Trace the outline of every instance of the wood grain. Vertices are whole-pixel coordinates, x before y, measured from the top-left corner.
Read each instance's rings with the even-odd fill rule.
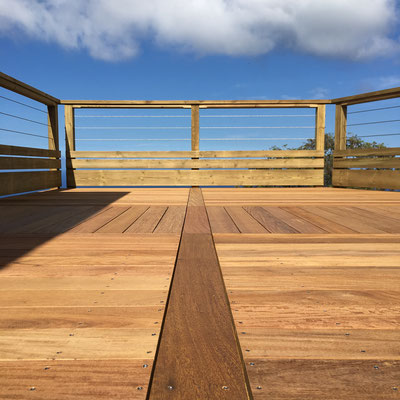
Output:
[[[197,230],[187,225],[196,223],[196,218],[207,219],[205,206],[195,205],[198,201],[189,201],[188,208],[167,309],[150,389],[149,399],[170,398],[180,399],[197,398],[248,399],[248,391],[244,371],[228,304],[225,290],[210,230],[204,233],[191,233]],[[199,190],[191,189],[195,197],[199,197]]]

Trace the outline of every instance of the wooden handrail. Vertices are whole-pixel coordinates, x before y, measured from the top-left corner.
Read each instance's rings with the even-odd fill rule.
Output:
[[[267,107],[276,108],[286,107],[301,108],[306,108],[310,107],[315,108],[317,105],[330,104],[331,100],[153,100],[149,101],[145,100],[61,100],[60,104],[73,106],[75,108],[108,108],[112,107],[121,108],[125,107],[134,108],[161,108],[165,107],[170,108],[189,108],[192,106],[198,106],[201,108],[236,108],[234,107],[247,108]]]
[[[4,88],[24,96],[34,100],[42,103],[48,106],[54,106],[60,104],[60,100],[27,84],[0,72],[0,86],[4,87]]]
[[[342,105],[343,106],[348,105],[352,105],[369,102],[389,99],[393,98],[400,97],[400,87],[396,87],[396,88],[364,93],[356,95],[333,99],[331,101],[332,104]]]

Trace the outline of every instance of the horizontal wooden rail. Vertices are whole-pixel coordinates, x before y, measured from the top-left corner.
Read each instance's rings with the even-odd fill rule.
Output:
[[[27,84],[5,74],[0,72],[0,86],[1,86],[9,90],[29,98],[42,103],[49,106],[60,104],[60,100]]]
[[[350,96],[340,98],[332,99],[331,102],[332,104],[347,105],[352,105],[364,103],[395,98],[400,97],[400,86],[395,88],[389,89],[371,92]]]
[[[28,172],[4,172],[0,173],[0,195],[6,195],[31,191],[55,188],[60,186],[61,178],[61,171],[32,171]]]
[[[358,156],[362,157],[373,156],[395,156],[400,154],[400,146],[395,148],[383,148],[375,149],[371,148],[365,149],[355,149],[339,150],[334,152],[334,157],[353,157]]]
[[[15,169],[61,169],[61,159],[32,158],[12,157],[0,157],[0,169],[4,170]]]
[[[168,158],[189,158],[193,157],[210,158],[260,158],[264,157],[283,158],[297,158],[320,157],[324,157],[324,151],[318,150],[272,150],[270,151],[72,151],[69,153],[69,157],[74,158]]]
[[[48,126],[48,149],[35,148],[9,145],[0,145],[0,195],[8,195],[26,192],[46,189],[50,189],[61,186],[61,153],[59,149],[58,122],[58,106],[60,100],[52,96],[3,73],[0,73],[0,85],[6,89],[18,94],[39,102],[47,106],[47,123],[43,123],[27,119],[23,114],[15,117]],[[20,103],[28,107],[35,108],[23,103]],[[13,101],[13,99],[7,99]]]
[[[389,189],[400,190],[400,157],[400,148],[386,148],[382,149],[354,149],[334,151],[333,174],[333,185],[341,187],[355,187],[368,188]]]
[[[192,105],[196,105],[202,108],[208,107],[221,108],[232,108],[236,107],[245,108],[270,107],[277,108],[286,107],[303,108],[314,107],[317,105],[330,104],[331,100],[175,100],[154,100],[150,101],[142,100],[61,100],[60,103],[64,105],[69,105],[75,108],[91,108],[95,107],[100,108],[107,108],[111,107],[120,108],[126,107],[133,108],[141,108],[145,107],[154,108],[161,108],[165,107],[172,108],[191,108]]]
[[[215,170],[189,170],[185,169],[175,170],[169,170],[164,169],[160,170],[68,170],[67,180],[72,187],[79,186],[237,186],[264,186],[277,185],[288,186],[292,185],[297,186],[319,186],[323,185],[323,169],[267,169],[229,170],[225,169]]]
[[[80,169],[104,168],[111,169],[136,169],[140,168],[149,169],[190,169],[194,168],[207,169],[234,169],[238,168],[243,169],[252,168],[250,169],[271,168],[323,168],[324,164],[323,158],[294,158],[290,159],[286,158],[268,159],[128,159],[70,159],[67,165],[69,168]]]
[[[67,159],[68,178],[68,185],[72,187],[79,186],[164,186],[241,185],[245,186],[254,185],[323,185],[323,151],[199,151],[177,152],[88,152],[72,151]]]
[[[42,149],[5,145],[0,145],[0,196],[4,195],[8,195],[30,191],[56,188],[61,186],[61,153],[57,150]],[[46,170],[44,171],[23,171],[1,172],[10,170]]]

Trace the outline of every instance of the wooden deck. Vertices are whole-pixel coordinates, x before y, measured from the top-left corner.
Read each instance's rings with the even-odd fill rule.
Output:
[[[400,399],[400,193],[328,188],[291,188],[249,189],[240,188],[99,189],[95,188],[45,192],[3,199],[0,208],[0,399],[180,399]]]

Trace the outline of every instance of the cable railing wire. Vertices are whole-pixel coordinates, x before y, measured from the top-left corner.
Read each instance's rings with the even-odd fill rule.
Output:
[[[48,124],[33,120],[22,117],[12,114],[1,112],[0,113],[0,114],[11,117],[22,120],[27,121],[33,123],[39,124],[47,127],[49,126]]]
[[[78,137],[77,141],[191,141],[191,139],[179,138],[166,139],[140,138],[115,138],[111,139],[105,138],[85,138],[79,139]],[[233,141],[231,140],[240,141],[260,141],[283,140],[307,140],[310,138],[201,138],[200,141]]]
[[[9,132],[14,133],[30,136],[32,136],[44,138],[51,140],[55,140],[54,139],[47,136],[34,134],[21,131],[8,129],[4,128],[0,128],[1,131]]]
[[[389,109],[400,108],[400,105],[396,105],[398,106],[393,106],[377,108],[364,110],[354,111],[346,113],[349,115],[350,114],[364,113],[365,112],[376,111]]]
[[[364,135],[360,135],[362,136],[357,135],[357,137],[363,138],[364,137],[377,137],[394,136],[400,136],[400,133],[391,133],[389,134],[380,134]]]
[[[362,123],[349,124],[346,126],[358,126],[367,125],[378,124],[387,123],[400,122],[400,120],[386,120],[384,121],[374,121]]]
[[[176,127],[176,126],[171,127],[161,126],[138,126],[116,127],[103,127],[89,126],[87,127],[77,127],[74,129],[87,130],[118,130],[141,129],[151,130],[158,129],[167,129],[165,130],[174,129],[191,129],[191,127],[180,126]],[[310,129],[314,129],[314,126],[204,126],[199,129]]]
[[[133,115],[76,115],[75,118],[190,118],[192,117],[189,115]],[[201,118],[261,118],[282,117],[315,117],[315,115],[201,115]]]
[[[34,107],[25,103],[17,101],[17,100],[12,99],[5,96],[0,95],[0,98],[2,98],[11,102],[13,102],[20,105],[36,110],[41,112],[47,114],[47,111],[42,110],[36,107]]]

